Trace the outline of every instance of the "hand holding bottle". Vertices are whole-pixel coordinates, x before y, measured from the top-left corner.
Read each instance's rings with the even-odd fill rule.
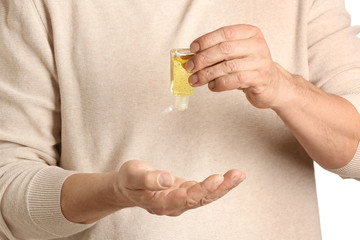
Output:
[[[278,64],[272,60],[269,48],[263,34],[259,28],[249,25],[241,24],[221,28],[200,37],[192,42],[189,49],[193,52],[196,53],[194,57],[186,63],[186,69],[193,74],[189,79],[189,83],[195,87],[201,86],[207,83],[210,90],[217,92],[235,89],[243,90],[251,104],[259,108],[273,108],[285,102],[291,97],[289,89],[293,89],[296,84],[292,80],[296,77],[284,69]]]

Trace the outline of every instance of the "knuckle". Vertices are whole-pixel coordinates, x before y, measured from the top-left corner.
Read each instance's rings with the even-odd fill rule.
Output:
[[[243,85],[241,84],[248,81],[248,79],[247,74],[242,71],[240,71],[236,73],[236,78],[238,85]]]
[[[237,67],[235,62],[233,61],[226,61],[222,64],[224,64],[225,70],[227,73],[231,73],[236,71]]]
[[[202,83],[206,82],[212,79],[213,79],[214,74],[212,70],[208,69],[203,69],[205,70],[199,71],[198,76],[199,74],[199,82]]]
[[[207,57],[203,54],[199,53],[195,58],[195,64],[197,67],[206,66],[208,61],[207,62]]]
[[[188,208],[193,208],[197,206],[198,204],[198,202],[192,199],[187,199],[185,203],[185,206]]]
[[[231,27],[222,27],[221,30],[225,39],[227,40],[232,39],[233,35],[234,35],[234,31],[233,30]]]
[[[204,76],[205,74],[205,79],[209,80],[212,79],[213,79],[214,74],[213,73],[210,69],[206,69],[205,72]]]
[[[233,49],[233,47],[231,43],[229,42],[221,42],[219,45],[220,52],[223,54],[227,54],[225,55],[232,53]]]
[[[231,82],[230,78],[226,77],[219,79],[218,83],[219,81],[218,85],[222,86],[223,91],[224,90],[227,90],[229,87],[231,83]]]
[[[202,41],[205,46],[209,46],[213,45],[214,40],[213,39],[212,35],[210,34],[208,35],[203,36]]]
[[[201,199],[200,202],[200,206],[203,206],[212,202],[212,200],[206,197],[205,197]]]

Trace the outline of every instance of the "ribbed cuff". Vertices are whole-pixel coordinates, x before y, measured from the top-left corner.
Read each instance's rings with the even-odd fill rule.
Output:
[[[94,225],[95,224],[79,224],[68,221],[62,214],[60,203],[61,191],[62,185],[65,179],[76,172],[71,171],[67,171],[57,167],[46,167],[37,173],[30,182],[27,195],[27,207],[31,218],[37,225],[45,231],[59,237],[64,237],[72,235],[85,230]]]

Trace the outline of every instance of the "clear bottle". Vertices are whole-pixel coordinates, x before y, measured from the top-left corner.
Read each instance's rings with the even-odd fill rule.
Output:
[[[189,102],[189,97],[194,95],[194,88],[189,84],[188,79],[191,74],[186,71],[185,66],[186,62],[195,54],[188,49],[172,49],[170,53],[171,59],[171,91],[175,98],[174,106],[177,110],[182,111],[188,108]]]

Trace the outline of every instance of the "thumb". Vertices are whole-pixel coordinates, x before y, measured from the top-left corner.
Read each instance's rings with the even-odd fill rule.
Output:
[[[132,160],[127,162],[122,166],[120,170],[120,174],[125,184],[125,187],[134,190],[144,190],[157,191],[166,189],[174,184],[175,180],[174,176],[170,173],[165,171],[158,170],[154,168],[148,164],[142,161]]]
[[[168,172],[157,170],[153,170],[155,171],[146,171],[143,176],[142,179],[142,183],[143,189],[149,190],[152,191],[156,191],[163,190],[168,188],[174,184],[174,177]]]

